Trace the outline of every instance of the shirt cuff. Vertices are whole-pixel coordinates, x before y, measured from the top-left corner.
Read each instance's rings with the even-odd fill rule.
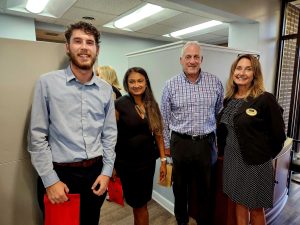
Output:
[[[53,169],[51,172],[51,173],[45,176],[41,176],[41,178],[45,188],[46,188],[58,182],[59,180],[60,182],[60,180],[57,174]]]
[[[108,165],[103,165],[103,168],[101,174],[106,176],[111,177],[112,175],[112,173],[113,169]]]

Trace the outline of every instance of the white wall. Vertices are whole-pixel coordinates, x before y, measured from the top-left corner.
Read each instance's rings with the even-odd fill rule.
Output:
[[[113,34],[103,33],[101,37],[100,49],[100,53],[98,59],[98,65],[110,65],[116,70],[120,84],[122,83],[124,74],[128,68],[128,60],[126,54],[136,51],[162,45],[167,43],[165,42],[157,41],[145,39],[131,38],[131,37],[115,35]]]
[[[274,88],[276,71],[278,38],[279,33],[280,19],[280,14],[279,10],[274,10],[276,11],[271,11],[264,15],[257,18],[258,23],[252,24],[231,24],[229,31],[229,38],[228,47],[244,49],[245,50],[254,50],[260,52],[260,60],[263,72],[265,85],[266,90],[274,94]]]
[[[266,90],[270,91],[270,92],[274,93],[275,84],[275,80],[277,72],[276,69],[278,45],[278,40],[280,21],[280,11],[276,11],[269,14],[259,18],[260,25],[259,28],[259,45],[258,50],[261,54],[260,62],[261,62],[263,71]]]
[[[3,225],[34,225],[41,224],[41,217],[37,202],[36,187],[36,173],[32,166],[27,147],[27,142],[26,140],[29,121],[34,84],[38,77],[42,74],[52,70],[56,70],[64,67],[66,57],[64,54],[63,44],[7,39],[0,38],[0,66],[1,70],[0,95],[0,176],[0,224]]]
[[[36,40],[35,28],[34,19],[30,18],[21,17],[6,15],[0,13],[0,37],[5,38],[36,41],[34,40]]]
[[[234,48],[246,50],[256,51],[258,50],[258,46],[259,40],[258,41],[259,28],[259,24],[257,23],[250,24],[240,23],[233,23],[229,24],[229,29],[228,46]]]

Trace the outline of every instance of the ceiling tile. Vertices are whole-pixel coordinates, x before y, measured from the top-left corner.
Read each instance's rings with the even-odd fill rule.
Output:
[[[60,19],[56,21],[55,24],[59,25],[68,26],[76,21],[72,20],[66,19]]]
[[[129,29],[134,31],[138,31],[142,29],[152,25],[157,24],[170,18],[172,18],[176,16],[182,12],[180,12],[175,10],[165,9],[157,13],[150,17],[146,18],[141,21],[139,21],[127,27]]]
[[[213,4],[219,4],[224,5],[224,10],[229,7],[221,1],[217,0],[206,1],[194,0],[189,1],[175,0],[77,0],[65,14],[60,18],[48,18],[33,14],[26,15],[24,14],[25,17],[32,17],[37,22],[52,24],[61,26],[63,31],[69,24],[82,20],[82,16],[90,16],[95,18],[95,20],[91,22],[102,32],[112,33],[120,35],[124,35],[132,37],[153,39],[158,40],[173,41],[177,41],[181,39],[163,37],[162,35],[169,33],[218,18],[223,18],[225,19],[220,21],[231,21],[235,18],[243,18],[235,14],[235,10],[228,11],[223,11],[223,13],[211,13],[214,12],[221,12],[222,8],[216,7],[217,10],[213,10]],[[161,17],[157,16],[157,18],[153,17],[147,21],[146,21],[132,25],[131,29],[137,31],[134,32],[127,31],[102,27],[105,24],[117,19],[122,15],[129,13],[139,6],[147,3],[148,2],[159,5],[172,10],[177,13],[167,16]],[[227,41],[228,33],[228,27],[226,28],[220,27],[213,30],[208,30],[195,33],[191,37],[187,36],[184,40],[198,40],[207,43],[218,42],[223,43]],[[22,5],[28,0],[0,0],[0,12],[9,14],[13,14],[5,9],[7,2],[23,1]],[[239,0],[229,0],[231,5]],[[204,4],[210,6],[210,9],[206,11],[209,7],[204,8]],[[54,31],[49,25],[49,32]],[[261,7],[255,4],[254,8]],[[36,29],[41,29],[37,25]],[[264,6],[267,4],[262,4],[263,8]],[[43,36],[39,31],[39,35]]]
[[[117,16],[132,9],[143,3],[145,1],[137,0],[78,0],[75,5],[75,7],[78,7],[89,10],[94,10],[100,12],[106,12]]]
[[[148,34],[163,35],[168,34],[174,31],[174,27],[168,25],[160,24],[156,24],[149,26],[145,28],[138,30],[138,32]]]
[[[167,25],[171,27],[174,27],[175,30],[173,30],[173,31],[181,29],[196,25],[201,23],[209,21],[210,19],[208,18],[197,16],[190,14],[184,13],[180,13],[182,14],[178,14],[178,15],[168,19],[160,22],[160,24]]]
[[[95,18],[95,20],[91,21],[94,25],[99,26],[104,24],[108,22],[114,18],[114,16],[110,14],[100,13],[96,11],[84,9],[82,8],[73,7],[67,11],[63,16],[62,19],[67,20],[73,21],[77,21],[82,20],[82,17],[85,16],[89,16]]]
[[[42,17],[38,19],[38,22],[50,23],[54,23],[58,20],[56,18],[50,17]]]
[[[228,38],[225,36],[221,36],[210,34],[205,34],[203,35],[189,38],[189,40],[198,40],[199,42],[211,44],[215,44],[218,43],[216,44],[226,43],[228,42]]]

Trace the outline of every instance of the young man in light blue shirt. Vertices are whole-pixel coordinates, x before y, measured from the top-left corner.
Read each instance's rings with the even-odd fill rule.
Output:
[[[71,25],[65,33],[66,41],[66,52],[70,59],[70,64],[66,69],[55,71],[42,75],[36,84],[32,106],[31,119],[28,138],[28,149],[31,155],[32,163],[39,175],[38,186],[38,196],[40,207],[44,210],[43,197],[45,192],[51,203],[56,204],[62,203],[68,200],[68,193],[80,193],[80,225],[99,225],[100,209],[104,201],[109,180],[112,173],[115,156],[114,148],[116,143],[117,131],[115,117],[114,102],[112,96],[112,89],[110,85],[100,80],[93,72],[93,67],[99,52],[99,44],[100,32],[89,23],[79,22]]]

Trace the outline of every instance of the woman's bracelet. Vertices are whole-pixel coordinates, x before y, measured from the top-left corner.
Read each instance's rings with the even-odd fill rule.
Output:
[[[165,157],[161,158],[160,157],[161,162],[163,162],[167,160],[167,158]]]

